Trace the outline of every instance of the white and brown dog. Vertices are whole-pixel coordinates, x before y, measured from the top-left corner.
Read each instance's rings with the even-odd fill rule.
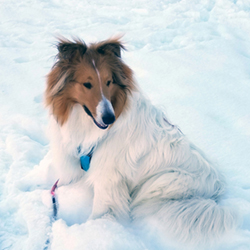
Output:
[[[171,236],[175,236],[181,240],[205,240],[221,234],[235,225],[234,213],[218,204],[224,188],[222,178],[213,166],[195,146],[191,144],[176,126],[171,125],[163,112],[152,105],[143,95],[133,80],[133,74],[131,70],[121,59],[121,50],[125,48],[118,39],[112,39],[87,46],[84,42],[77,40],[73,42],[62,38],[58,44],[58,59],[47,78],[46,103],[52,114],[51,132],[53,133],[50,152],[54,157],[46,178],[51,184],[60,178],[59,185],[66,185],[84,178],[94,192],[92,212],[89,219],[99,218],[108,213],[112,214],[118,221],[131,221],[135,223],[144,220],[148,222],[157,221],[164,232]],[[81,168],[80,157],[88,154],[91,158],[89,171],[85,171]]]

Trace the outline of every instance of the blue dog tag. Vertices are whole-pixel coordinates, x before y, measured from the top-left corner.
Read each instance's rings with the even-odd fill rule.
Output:
[[[87,155],[84,155],[80,157],[80,160],[81,166],[84,171],[88,171],[89,167],[90,167],[90,163],[91,157]]]

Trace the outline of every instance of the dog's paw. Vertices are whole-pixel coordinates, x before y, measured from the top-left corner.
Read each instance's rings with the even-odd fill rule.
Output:
[[[101,218],[103,216],[108,213],[112,214],[112,210],[111,209],[104,200],[101,200],[101,196],[98,195],[98,196],[94,194],[94,198],[93,203],[92,212],[88,219],[89,220],[93,220]]]
[[[87,220],[88,221],[97,219],[101,218],[104,214],[95,214],[91,213],[91,214]]]
[[[106,212],[101,214],[94,214],[92,213],[89,217],[87,221],[99,219],[105,219],[112,220],[116,220],[115,217],[111,211]]]
[[[101,210],[99,206],[98,209],[93,209],[91,214],[88,219],[89,220],[93,220],[101,218],[104,216],[107,216],[108,214],[112,215],[111,210],[106,207],[102,207],[104,208],[102,209]]]
[[[117,221],[116,220],[115,216],[111,213],[108,213],[104,214],[101,218],[101,219],[105,219],[113,221]]]

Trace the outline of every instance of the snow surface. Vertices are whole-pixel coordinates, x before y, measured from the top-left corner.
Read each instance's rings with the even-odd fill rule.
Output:
[[[250,0],[122,0],[92,0],[0,0],[0,131],[0,249],[22,250],[65,249],[99,249],[176,249],[163,245],[157,238],[157,234],[144,234],[123,226],[110,218],[105,218],[85,222],[91,210],[88,194],[84,194],[84,186],[77,184],[58,188],[59,219],[52,223],[51,218],[52,210],[49,189],[26,189],[20,185],[20,180],[25,176],[44,158],[49,148],[49,142],[46,136],[46,127],[48,123],[48,116],[43,104],[43,92],[45,88],[45,77],[54,62],[54,57],[57,52],[55,46],[55,36],[62,35],[68,37],[77,36],[88,42],[103,40],[113,35],[122,34],[129,50],[122,56],[135,72],[136,79],[154,104],[166,109],[171,121],[179,126],[183,132],[211,158],[225,175],[228,185],[225,201],[236,206],[242,219],[241,226],[231,235],[227,235],[218,246],[212,249],[250,250],[250,81]],[[45,159],[42,164],[47,164]]]

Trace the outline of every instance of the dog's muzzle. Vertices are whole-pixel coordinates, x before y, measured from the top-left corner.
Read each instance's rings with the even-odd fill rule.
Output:
[[[109,125],[113,124],[115,120],[115,116],[113,108],[111,103],[104,97],[100,103],[98,105],[96,109],[97,116],[95,118],[90,111],[84,104],[83,107],[85,111],[93,120],[96,126],[100,128],[101,129],[106,129]]]

